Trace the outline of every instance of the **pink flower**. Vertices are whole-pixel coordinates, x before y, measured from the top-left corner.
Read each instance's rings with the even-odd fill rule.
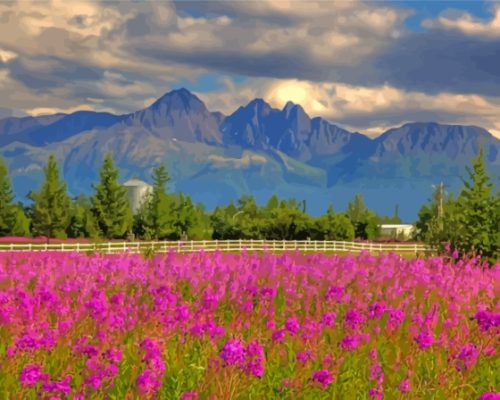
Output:
[[[227,365],[242,364],[245,358],[245,354],[246,350],[243,344],[240,340],[236,339],[229,339],[223,347],[220,353],[220,357],[224,360],[226,366]]]
[[[72,377],[71,376],[67,376],[61,380],[57,381],[44,383],[41,388],[47,392],[59,392],[67,396],[71,393],[71,388],[70,383],[72,379]]]
[[[370,398],[371,397],[377,400],[382,400],[383,398],[383,393],[381,389],[377,388],[372,388],[368,390],[368,394]]]
[[[466,370],[471,368],[477,361],[480,352],[477,348],[473,343],[469,343],[462,347],[458,355],[456,356],[457,360],[455,366],[457,370],[462,372]]]
[[[103,379],[103,376],[99,373],[95,374],[90,375],[86,380],[85,378],[84,384],[91,387],[95,390],[99,389],[101,387]]]
[[[398,327],[399,327],[404,320],[405,316],[404,312],[400,309],[392,309],[389,313],[389,315],[388,326],[394,329]]]
[[[399,383],[398,388],[402,393],[407,393],[411,391],[410,379],[406,378]]]
[[[356,349],[359,345],[361,342],[361,337],[356,335],[352,336],[353,335],[350,335],[346,336],[340,341],[339,346],[348,351],[352,351]]]
[[[370,305],[368,312],[368,316],[371,318],[378,318],[382,316],[385,312],[387,308],[385,303],[382,301],[376,301]]]
[[[285,332],[283,329],[279,329],[281,330],[274,331],[272,335],[272,339],[273,341],[282,342],[285,336]]]
[[[365,318],[364,317],[358,310],[354,309],[349,309],[346,314],[344,318],[344,322],[353,329],[356,329],[364,322]]]
[[[307,350],[305,350],[305,351],[297,353],[296,358],[297,356],[297,360],[303,363],[307,363],[308,361],[313,359],[313,357],[311,351]]]
[[[332,361],[333,363],[333,358],[330,354],[326,354],[323,358],[322,363],[327,366],[331,365]]]
[[[332,383],[333,379],[333,378],[331,374],[328,370],[320,370],[318,371],[314,371],[312,374],[312,380],[320,383],[323,387],[323,389],[325,388]]]
[[[432,346],[433,342],[433,335],[426,331],[422,331],[415,339],[418,345],[421,350],[424,350]]]
[[[300,329],[300,325],[297,318],[295,317],[289,317],[285,323],[285,327],[288,332],[293,336],[293,335],[297,334]]]
[[[141,394],[154,393],[159,389],[161,385],[161,381],[158,376],[158,374],[149,369],[147,369],[138,376],[137,381],[137,386],[138,390]]]
[[[334,286],[330,286],[325,296],[327,301],[331,300],[335,300],[337,303],[341,303],[344,293],[344,288],[342,287]]]
[[[121,361],[122,357],[122,353],[119,349],[113,348],[109,348],[104,354],[105,358],[111,362],[117,364]]]
[[[269,330],[274,330],[276,327],[276,322],[272,319],[268,320],[267,320],[266,324],[266,328]]]
[[[48,379],[48,374],[43,373],[40,365],[36,364],[29,364],[23,368],[20,374],[19,379],[21,383],[24,387],[30,387],[35,386],[39,382],[46,382]]]
[[[483,310],[476,313],[474,317],[476,319],[481,331],[487,331],[491,328],[500,326],[500,313],[496,313],[485,311],[487,310]]]
[[[180,322],[183,322],[189,319],[190,315],[190,313],[189,309],[186,305],[182,304],[176,308],[175,315],[175,319]]]
[[[334,327],[336,318],[336,313],[334,312],[327,312],[323,314],[323,316],[321,322],[323,325],[324,326]]]
[[[180,400],[196,400],[199,398],[199,394],[198,393],[196,390],[191,390],[193,391],[188,391],[183,393],[180,398]]]
[[[480,400],[500,400],[500,393],[494,392],[486,392],[488,393],[484,393],[477,399]]]
[[[371,380],[377,381],[379,384],[383,383],[384,379],[384,374],[382,369],[382,365],[378,362],[374,362],[370,368],[370,373],[369,375]]]

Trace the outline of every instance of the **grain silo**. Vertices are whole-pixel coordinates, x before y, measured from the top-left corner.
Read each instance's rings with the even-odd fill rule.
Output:
[[[143,181],[136,177],[135,177],[122,184],[127,190],[127,196],[129,200],[133,213],[136,213],[145,199],[148,194],[152,191],[152,186]]]

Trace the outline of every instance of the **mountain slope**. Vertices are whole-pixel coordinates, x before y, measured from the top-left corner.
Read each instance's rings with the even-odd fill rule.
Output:
[[[283,109],[275,109],[261,99],[255,99],[228,116],[208,110],[202,101],[184,88],[167,93],[145,109],[123,115],[116,115],[86,111],[37,117],[7,118],[0,120],[0,154],[7,159],[18,199],[23,200],[28,192],[39,185],[43,176],[43,167],[50,152],[57,155],[71,194],[90,193],[98,177],[98,171],[106,152],[111,152],[124,180],[136,175],[150,182],[151,169],[162,161],[166,163],[172,180],[170,189],[189,192],[195,200],[204,202],[209,209],[251,192],[261,202],[273,193],[286,197],[292,196],[307,200],[310,213],[321,213],[332,202],[339,211],[358,192],[363,193],[369,206],[382,213],[392,214],[395,204],[400,204],[400,214],[408,221],[415,217],[419,206],[429,198],[433,184],[443,180],[451,191],[457,191],[461,185],[460,176],[465,176],[465,167],[478,152],[481,145],[485,147],[490,176],[500,177],[500,141],[479,127],[422,123],[413,123],[389,130],[374,140],[359,133],[352,133],[320,117],[310,118],[300,105],[288,102]]]
[[[123,129],[126,127],[138,127],[143,128],[160,138],[166,140],[174,139],[189,142],[201,142],[209,144],[222,144],[221,135],[219,131],[219,127],[221,115],[212,113],[208,111],[204,103],[197,97],[185,89],[179,89],[168,93],[156,101],[151,105],[145,109],[136,112],[128,116],[120,126],[115,127],[115,129]]]

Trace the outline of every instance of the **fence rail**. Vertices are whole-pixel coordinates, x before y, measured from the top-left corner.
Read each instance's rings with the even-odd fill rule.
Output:
[[[359,252],[363,250],[374,252],[419,253],[430,253],[432,249],[422,244],[386,243],[349,242],[341,241],[298,241],[262,240],[205,240],[201,241],[167,241],[145,242],[118,242],[96,243],[59,243],[55,244],[43,243],[0,243],[0,252],[30,251],[95,252],[107,253],[128,252],[136,253],[150,250],[161,253],[165,253],[173,250],[181,253],[201,251],[209,252],[220,251],[225,252],[256,251],[292,251],[297,250],[307,252]]]

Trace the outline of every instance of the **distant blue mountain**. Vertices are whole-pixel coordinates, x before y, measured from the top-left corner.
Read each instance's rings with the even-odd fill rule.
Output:
[[[407,222],[415,218],[419,206],[430,197],[432,184],[443,180],[450,190],[457,191],[461,184],[460,176],[465,176],[465,168],[483,145],[485,149],[490,174],[496,178],[500,175],[500,141],[481,127],[415,122],[391,129],[374,139],[356,132],[352,133],[320,117],[310,118],[300,105],[289,102],[280,110],[272,107],[262,99],[255,99],[228,116],[208,110],[200,99],[185,89],[170,91],[145,109],[123,115],[87,111],[34,117],[9,117],[0,119],[0,154],[5,157],[10,168],[17,197],[21,199],[42,181],[44,163],[50,153],[57,154],[71,193],[91,192],[92,183],[97,181],[99,168],[106,152],[112,152],[124,180],[134,176],[150,181],[151,169],[164,160],[172,177],[171,189],[189,192],[195,200],[204,202],[209,209],[246,193],[254,194],[258,201],[264,201],[273,193],[286,197],[294,196],[307,201],[309,212],[316,214],[323,212],[332,201],[337,209],[343,209],[356,192],[363,193],[369,206],[382,213],[392,213],[395,205],[399,203],[400,213]]]

